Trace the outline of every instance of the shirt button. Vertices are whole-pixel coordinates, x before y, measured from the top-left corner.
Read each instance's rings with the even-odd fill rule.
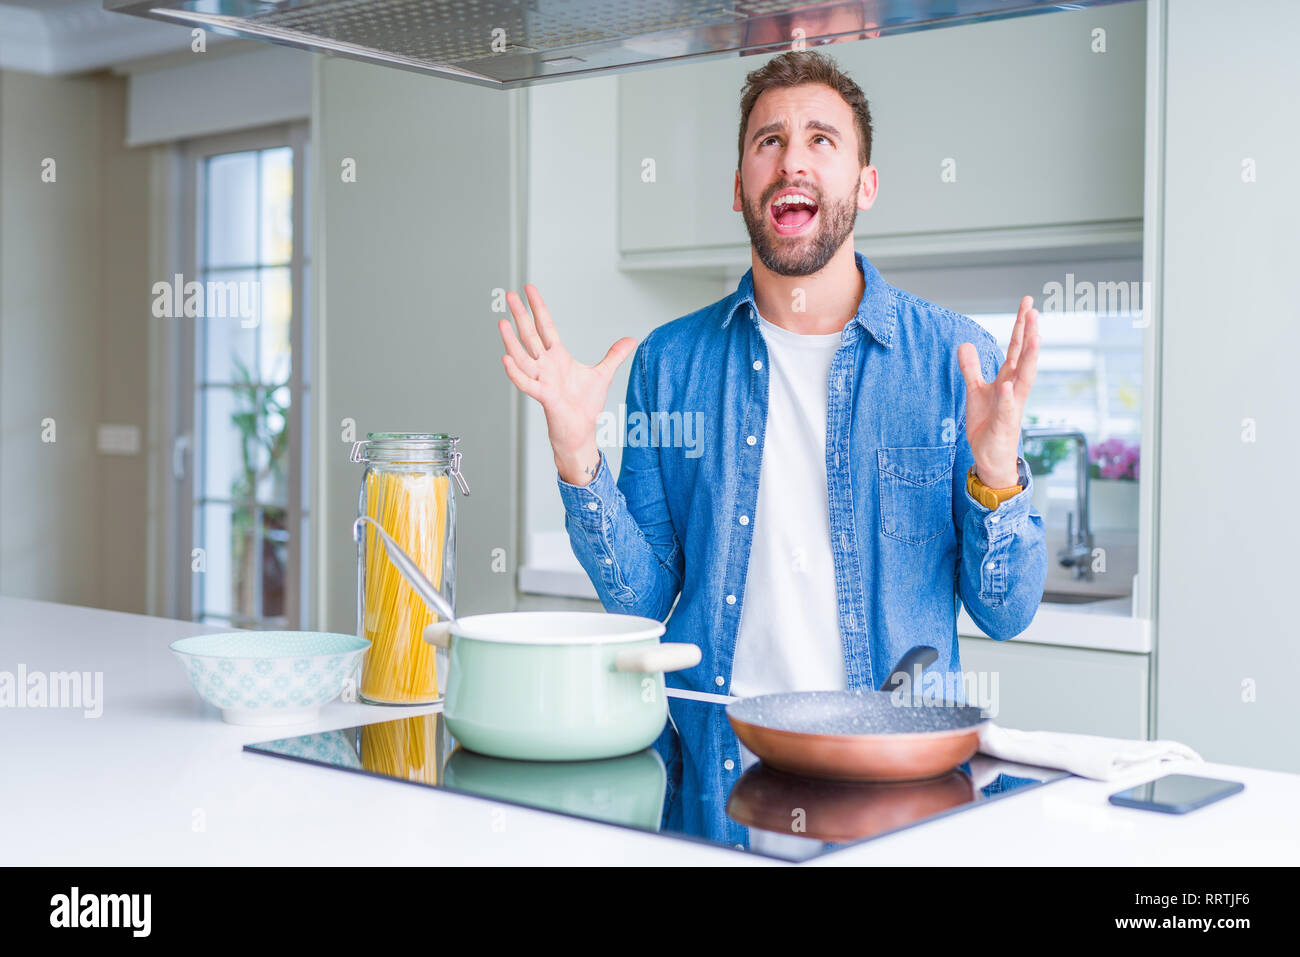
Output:
[[[994,516],[990,518],[990,523],[995,525],[999,523],[1000,518],[998,516]]]
[[[608,565],[612,565],[613,563],[613,559],[609,557],[605,558],[605,564]]]
[[[997,567],[997,563],[995,562],[988,565],[988,570],[992,572],[992,571],[996,571]]]
[[[596,510],[598,507],[598,503],[594,502],[588,502],[586,507],[590,510]]]
[[[762,360],[755,360],[752,366],[754,370],[761,370],[762,366]]]
[[[741,515],[739,518],[739,523],[742,525],[748,525],[749,521],[749,517],[746,515]]]
[[[756,436],[753,435],[749,435],[746,440],[748,445],[753,446],[756,442]]]
[[[726,596],[726,602],[730,605],[734,605],[736,602],[736,597],[733,593]]]
[[[719,675],[715,677],[715,685],[720,687],[725,685],[725,680],[723,676]]]
[[[735,765],[733,759],[727,759],[724,763],[724,769],[728,771],[733,770]]]

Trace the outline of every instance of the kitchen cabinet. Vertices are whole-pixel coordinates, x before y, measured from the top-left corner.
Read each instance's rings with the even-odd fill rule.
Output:
[[[1300,772],[1300,703],[1290,685],[1300,666],[1294,598],[1300,515],[1293,504],[1297,474],[1295,357],[1300,347],[1294,284],[1300,241],[1295,212],[1300,206],[1300,183],[1290,171],[1300,145],[1300,128],[1294,120],[1300,85],[1294,42],[1300,31],[1300,5],[1278,2],[1254,5],[1248,18],[1224,18],[1220,7],[1206,0],[1169,2],[1152,69],[1164,85],[1151,94],[1164,111],[1153,116],[1153,198],[1148,259],[1159,264],[1159,297],[1151,323],[1161,371],[1155,404],[1163,413],[1156,436],[1159,563],[1155,570],[1158,605],[1157,734],[1191,743],[1204,757]],[[1207,137],[1206,118],[1213,117],[1213,135]],[[1227,315],[1253,318],[1227,324]]]
[[[1026,643],[1001,642],[986,638],[959,637],[960,658],[963,671],[996,675],[998,712],[993,718],[998,724],[1015,729],[1059,731],[1135,739],[1147,738],[1148,720],[1149,655]]]
[[[731,210],[736,162],[739,93],[746,73],[762,64],[763,58],[754,57],[713,61],[619,76],[618,118],[619,122],[619,243],[624,252],[732,245],[748,242],[741,215]]]
[[[863,237],[1051,227],[1067,224],[1112,225],[1142,218],[1145,39],[1145,2],[1053,13],[822,47],[864,88],[874,116],[872,163],[879,169],[880,192],[872,210],[858,217],[856,235]],[[748,244],[741,215],[731,210],[741,89],[746,75],[768,59],[755,56],[632,73],[619,78],[619,241],[625,256]],[[949,160],[956,179],[942,175]]]

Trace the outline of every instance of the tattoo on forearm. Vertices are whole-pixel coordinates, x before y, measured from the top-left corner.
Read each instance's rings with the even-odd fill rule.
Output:
[[[599,466],[599,457],[597,457],[595,463],[585,468],[585,473],[588,479],[594,479]]]

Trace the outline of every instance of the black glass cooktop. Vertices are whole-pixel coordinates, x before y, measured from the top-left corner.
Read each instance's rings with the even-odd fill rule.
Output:
[[[840,783],[792,776],[747,759],[743,771],[723,800],[671,779],[657,747],[614,759],[573,762],[532,762],[492,758],[464,750],[449,733],[439,712],[244,746],[245,750],[459,793],[791,861],[803,861],[1069,776],[1067,772],[1004,762],[979,754],[943,777],[904,783]],[[670,709],[680,717],[686,709],[725,709],[724,704],[673,697]]]

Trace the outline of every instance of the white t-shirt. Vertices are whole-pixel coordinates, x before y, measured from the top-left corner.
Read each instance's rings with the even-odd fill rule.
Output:
[[[756,515],[751,517],[753,537],[729,693],[744,696],[791,691],[844,689],[847,685],[831,548],[825,451],[828,376],[833,357],[841,343],[841,333],[804,335],[784,329],[759,316],[759,324],[768,346],[769,398]]]
[[[753,537],[729,693],[741,697],[790,691],[839,690],[847,687],[830,537],[825,448],[828,376],[833,357],[841,343],[841,333],[803,335],[786,330],[758,316],[768,349],[769,401],[756,515],[752,517]],[[750,828],[751,851],[798,854],[807,850],[807,839]],[[739,742],[742,773],[758,758]]]

